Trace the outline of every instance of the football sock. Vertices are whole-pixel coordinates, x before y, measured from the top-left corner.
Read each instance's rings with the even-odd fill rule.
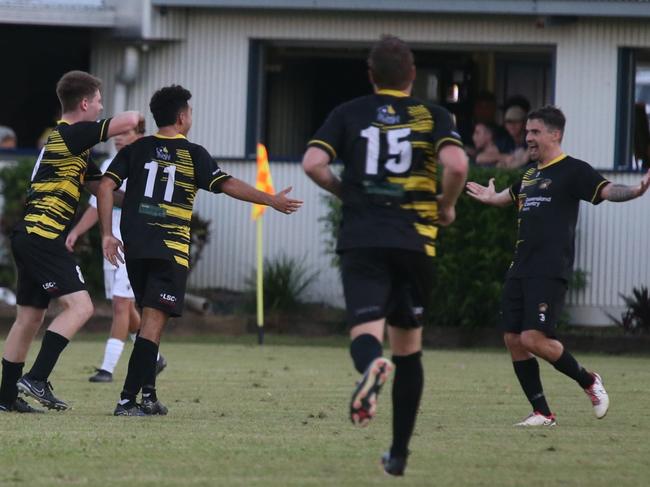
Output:
[[[558,360],[552,364],[554,368],[564,374],[578,382],[583,389],[587,389],[593,385],[595,379],[593,375],[581,366],[576,360],[568,351],[564,350],[562,354]]]
[[[42,381],[46,381],[51,373],[60,355],[69,342],[69,340],[58,333],[47,330],[44,335],[42,342],[41,348],[31,369],[27,374],[29,378]]]
[[[156,382],[156,368],[157,360],[159,356],[158,349],[158,345],[156,345],[156,353],[151,355],[150,356],[144,373],[143,380],[142,394],[143,398],[148,398],[153,401],[157,401],[157,398],[155,386]]]
[[[125,344],[124,342],[118,339],[114,338],[109,338],[106,343],[103,361],[100,368],[112,374],[113,373],[123,351]]]
[[[537,359],[533,357],[529,359],[520,361],[514,361],[513,365],[515,373],[524,392],[534,410],[546,416],[550,416],[552,414],[545,398],[542,387],[539,369],[539,365]]]
[[[408,453],[408,446],[414,427],[422,393],[424,380],[421,358],[422,352],[416,353],[404,356],[393,356],[392,359],[395,365],[395,372],[392,391],[393,415],[393,441],[390,452],[391,456],[398,457],[406,457]]]
[[[2,380],[0,386],[0,403],[6,406],[12,405],[18,396],[18,392],[16,384],[22,375],[24,363],[17,363],[11,362],[3,358],[2,361]]]
[[[136,339],[138,335],[136,334],[138,333],[129,333],[129,337],[133,343]]]
[[[121,400],[135,401],[136,397],[142,386],[147,375],[148,367],[151,361],[155,361],[158,346],[153,342],[138,336],[135,342],[128,366],[128,370],[121,396]]]
[[[350,353],[356,369],[359,373],[363,374],[374,359],[381,357],[383,352],[381,343],[373,335],[367,334],[362,334],[353,339],[350,345]]]

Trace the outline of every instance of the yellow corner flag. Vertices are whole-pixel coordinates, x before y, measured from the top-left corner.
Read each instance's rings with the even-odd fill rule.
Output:
[[[257,174],[255,188],[266,193],[271,194],[275,193],[269,166],[268,156],[266,148],[263,144],[259,143],[257,145]],[[261,216],[266,209],[266,205],[253,204],[251,217],[254,221]]]
[[[263,246],[262,215],[266,209],[266,205],[253,204],[252,211],[252,219],[257,221],[256,255],[257,259],[256,297],[257,305],[258,342],[261,346],[264,341],[264,314],[263,291]],[[267,150],[263,144],[257,143],[257,176],[255,186],[256,189],[271,194],[275,193],[273,186],[269,165]]]

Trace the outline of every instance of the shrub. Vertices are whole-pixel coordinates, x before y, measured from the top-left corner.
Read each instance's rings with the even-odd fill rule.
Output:
[[[647,287],[643,286],[640,288],[633,288],[632,292],[632,296],[627,296],[620,294],[627,308],[622,314],[620,320],[607,313],[607,316],[611,318],[616,325],[622,327],[626,333],[645,333],[650,332],[650,295]]]
[[[296,310],[303,301],[304,293],[317,277],[317,272],[309,272],[305,266],[305,258],[299,260],[283,254],[272,260],[265,259],[263,273],[263,287],[264,309],[268,311],[285,313]],[[249,310],[254,310],[256,305],[256,271],[254,268],[246,282],[249,296]]]

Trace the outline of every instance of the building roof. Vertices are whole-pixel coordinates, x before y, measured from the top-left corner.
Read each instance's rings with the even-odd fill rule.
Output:
[[[182,7],[203,7],[227,9],[303,10],[338,11],[361,11],[384,12],[472,14],[554,16],[601,17],[621,17],[650,18],[650,0],[151,0],[153,6]]]
[[[115,10],[105,5],[103,0],[0,0],[0,23],[68,26],[81,27],[113,27],[115,23]]]

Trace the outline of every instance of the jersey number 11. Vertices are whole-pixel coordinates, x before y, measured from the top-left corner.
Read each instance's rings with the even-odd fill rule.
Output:
[[[144,196],[152,198],[158,170],[158,164],[155,160],[145,164],[144,166],[148,171],[145,189]],[[174,190],[176,166],[174,165],[171,165],[164,167],[163,172],[168,174],[168,176],[165,188],[165,192],[163,197],[164,201],[171,202]]]

